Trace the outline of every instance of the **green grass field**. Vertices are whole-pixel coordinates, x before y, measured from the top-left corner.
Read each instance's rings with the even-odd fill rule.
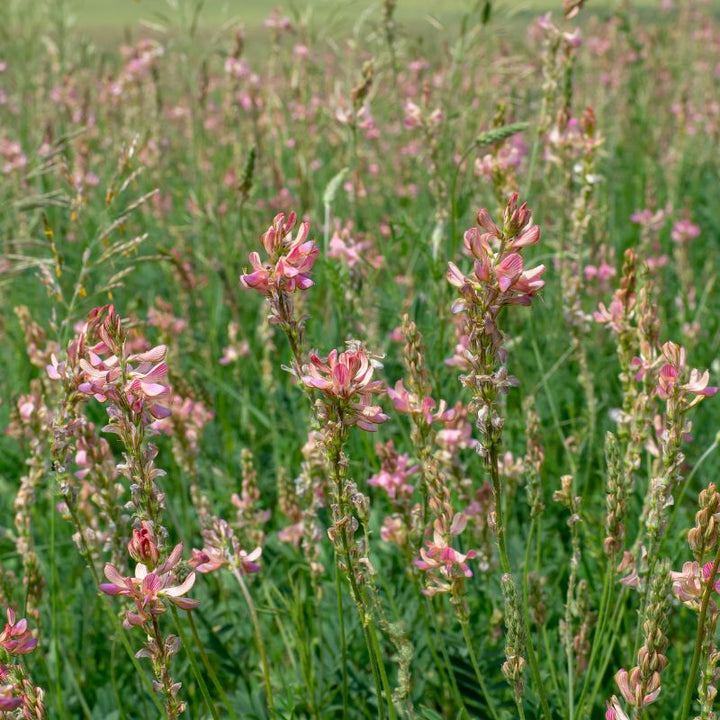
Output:
[[[720,394],[720,104],[720,27],[716,3],[588,2],[576,19],[561,19],[561,3],[497,1],[485,26],[480,2],[399,0],[393,23],[383,17],[393,3],[208,1],[194,19],[195,0],[0,0],[0,618],[0,717],[4,720],[592,720],[714,720],[720,669]],[[262,24],[276,3],[291,25],[273,32]],[[554,22],[537,20],[550,7]]]

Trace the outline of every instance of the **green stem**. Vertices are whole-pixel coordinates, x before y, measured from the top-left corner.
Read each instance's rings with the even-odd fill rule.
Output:
[[[274,715],[274,702],[270,674],[265,645],[263,639],[258,616],[251,596],[238,566],[232,563],[231,568],[233,573],[240,586],[249,610],[256,638],[256,642],[260,656],[264,682],[267,698],[268,708],[272,718]]]
[[[490,714],[494,720],[498,720],[499,717],[478,664],[478,662],[472,644],[468,629],[468,621],[461,622],[461,626],[466,647],[482,694],[488,707]],[[521,705],[518,703],[518,709],[521,710]]]
[[[604,658],[600,666],[588,703],[590,709],[594,708],[595,699],[602,686],[602,682],[611,659],[614,646],[617,640],[620,626],[624,618],[626,610],[626,604],[623,602],[626,588],[623,588],[617,602],[614,623],[611,630],[610,639],[607,645]]]
[[[428,646],[441,679],[444,683],[444,676],[447,675],[452,694],[458,707],[463,711],[469,715],[466,708],[458,687],[456,678],[442,634],[438,625],[437,614],[432,609],[429,598],[425,598],[425,603],[420,603],[420,607],[422,611]],[[433,642],[430,629],[430,616],[433,620],[433,629],[436,642]],[[437,643],[443,656],[443,663],[437,655],[435,648]],[[419,584],[416,577],[415,580],[416,587],[419,593]]]
[[[713,442],[706,449],[693,467],[685,481],[684,481],[672,508],[666,533],[666,537],[670,535],[670,531],[671,527],[693,478],[698,470],[712,453],[717,449],[720,442],[720,432]]]
[[[347,440],[347,429],[343,425],[342,411],[338,410],[338,421],[340,429],[329,450],[330,470],[335,492],[335,500],[340,519],[335,529],[340,541],[340,547],[335,543],[335,553],[338,573],[341,553],[345,563],[344,574],[349,582],[351,590],[351,595],[359,615],[375,680],[379,714],[383,719],[384,713],[382,697],[384,691],[388,706],[388,712],[391,720],[395,720],[396,714],[373,619],[372,610],[358,585],[351,551],[348,527],[352,521],[345,490],[345,472],[342,459],[343,448]]]
[[[577,704],[577,711],[578,715],[582,716],[583,704],[589,688],[593,667],[599,651],[600,644],[600,640],[604,639],[607,619],[608,621],[608,609],[612,592],[613,573],[615,560],[615,555],[614,553],[609,556],[599,611],[599,617],[594,636],[591,653],[585,673],[585,679],[579,700]]]
[[[187,616],[193,638],[205,668],[216,690],[222,699],[224,704],[233,720],[238,720],[237,716],[233,709],[228,697],[223,688],[208,657],[201,639],[198,632],[192,613],[188,610]]]
[[[340,632],[341,648],[343,712],[343,719],[348,718],[348,686],[347,663],[347,652],[344,613],[343,608],[342,590],[340,576],[340,569],[336,562],[335,571],[337,606],[337,612]]]
[[[219,720],[219,716],[210,696],[207,686],[202,676],[193,652],[191,650],[184,631],[182,628],[179,615],[174,605],[171,605],[171,610],[180,639],[190,661],[193,672],[200,687],[201,693],[206,704],[214,720]]]
[[[705,619],[711,595],[714,588],[715,580],[720,562],[720,546],[719,546],[714,559],[713,564],[709,578],[707,579],[702,599],[698,623],[698,628],[691,666],[688,676],[686,684],[682,708],[680,716],[681,720],[685,720],[689,717],[700,658],[705,631]]]
[[[491,441],[489,449],[489,467],[495,500],[495,508],[497,520],[497,533],[501,564],[504,573],[512,574],[511,568],[505,542],[505,531],[502,507],[502,491],[498,469],[498,448],[497,443]],[[525,617],[525,611],[520,613],[527,644],[528,658],[531,674],[535,688],[540,700],[546,720],[552,720],[552,714],[550,710],[543,682],[541,677],[532,639],[529,633]]]
[[[55,509],[51,499],[50,522],[50,560],[52,569],[51,582],[51,602],[52,618],[53,640],[53,652],[55,669],[56,699],[59,714],[62,718],[66,717],[64,705],[62,698],[61,665],[59,654],[59,639],[57,615],[57,592],[58,582],[57,565],[55,551],[56,532],[55,517]]]

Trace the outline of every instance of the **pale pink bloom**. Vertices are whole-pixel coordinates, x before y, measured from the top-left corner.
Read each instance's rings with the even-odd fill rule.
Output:
[[[655,701],[659,695],[661,689],[660,680],[660,673],[656,671],[652,675],[650,680],[645,688],[646,695],[640,696],[642,684],[640,668],[636,666],[629,671],[620,668],[614,677],[624,699],[630,704],[635,707],[644,707]]]
[[[630,720],[629,716],[625,712],[620,705],[618,698],[614,694],[606,704],[606,709],[605,720]]]
[[[394,458],[394,463],[388,463],[389,467],[383,467],[380,472],[370,478],[368,482],[370,485],[383,488],[387,493],[391,500],[411,496],[414,490],[414,486],[407,483],[407,479],[418,472],[420,466],[414,465],[408,468],[409,458],[408,454],[404,454]]]
[[[397,515],[393,515],[385,518],[382,526],[380,532],[381,539],[385,542],[390,542],[401,546],[404,545],[407,539],[407,528],[401,516]]]
[[[190,610],[196,608],[201,602],[183,596],[192,589],[196,577],[194,572],[189,574],[182,583],[176,585],[177,580],[175,572],[182,553],[182,544],[177,544],[167,559],[152,572],[142,563],[137,563],[134,577],[123,577],[114,565],[107,563],[104,570],[105,576],[110,582],[101,584],[100,589],[108,595],[117,595],[129,597],[135,602],[136,612],[126,611],[125,626],[142,625],[149,621],[152,616],[164,613],[165,609],[162,601],[167,600],[181,609]]]
[[[271,29],[277,32],[286,31],[290,32],[293,28],[291,20],[288,17],[280,15],[278,8],[275,8],[263,23],[264,27]]]
[[[227,74],[236,79],[241,79],[246,78],[251,74],[250,69],[246,62],[240,58],[228,57],[225,62],[224,69]]]
[[[404,107],[405,115],[403,122],[404,127],[407,129],[413,129],[422,126],[423,120],[422,115],[422,111],[419,106],[409,100],[407,100]]]
[[[359,265],[362,269],[363,266],[379,269],[385,262],[383,256],[377,253],[373,239],[361,233],[356,236],[353,229],[353,223],[349,220],[343,228],[338,221],[329,245],[328,257],[343,260],[348,267],[352,269]]]
[[[253,251],[249,255],[249,260],[253,268],[253,272],[241,275],[240,280],[244,287],[254,289],[266,295],[271,294],[275,288],[280,288],[288,292],[307,289],[314,284],[309,275],[313,265],[319,254],[319,249],[313,241],[308,239],[310,224],[306,221],[302,222],[295,237],[291,236],[297,220],[296,214],[292,211],[286,220],[283,212],[276,215],[272,224],[262,236],[262,243],[268,256],[268,262],[262,263],[259,253]]]
[[[668,399],[673,393],[677,384],[678,389],[699,399],[714,396],[718,391],[718,387],[709,386],[709,370],[702,372],[694,368],[690,370],[687,382],[680,384],[681,378],[686,375],[686,353],[685,348],[669,341],[662,346],[662,352],[667,361],[660,369],[658,376],[657,394],[663,399]]]
[[[701,567],[697,561],[684,563],[680,572],[671,571],[672,585],[672,590],[677,599],[691,609],[699,610],[704,592],[712,573],[713,562],[706,563]],[[713,589],[720,594],[720,577],[716,576],[713,582]],[[715,599],[710,599],[711,607],[715,608]]]
[[[633,589],[638,589],[641,583],[641,579],[638,572],[637,564],[632,555],[629,551],[625,550],[622,558],[617,568],[617,573],[627,573],[618,581],[622,584]],[[642,553],[644,558],[645,552],[644,547]]]
[[[236,555],[236,559],[240,570],[243,574],[247,574],[257,572],[260,570],[260,566],[258,562],[262,554],[262,547],[257,547],[249,553],[243,549],[239,550]]]
[[[207,547],[200,550],[194,548],[191,552],[191,558],[187,563],[201,573],[208,573],[213,572],[227,565],[228,559],[223,549],[212,547]]]
[[[401,326],[397,326],[389,333],[388,338],[393,342],[400,343],[404,343],[404,337],[402,333],[402,329]]]
[[[305,366],[301,381],[306,387],[319,390],[325,397],[342,403],[344,412],[343,421],[350,425],[355,424],[362,429],[371,432],[377,431],[377,425],[385,422],[389,417],[382,412],[382,407],[370,404],[372,395],[385,392],[382,381],[373,381],[374,365],[365,350],[359,348],[339,352],[333,349],[324,361],[316,354],[311,352],[309,365]]]
[[[156,419],[166,417],[170,412],[166,406],[171,388],[166,384],[168,368],[164,360],[167,350],[166,345],[160,345],[145,352],[129,355],[126,360],[124,384],[122,377],[123,373],[117,356],[113,354],[105,358],[100,356],[108,351],[107,343],[102,341],[87,351],[87,358],[81,358],[79,364],[81,371],[81,383],[77,386],[80,392],[91,395],[102,404],[109,398],[115,401],[123,402],[134,412],[139,414],[146,410]],[[51,376],[59,372],[54,366],[52,373],[49,366],[48,371]]]
[[[395,409],[399,412],[422,416],[427,424],[432,424],[434,421],[439,420],[445,411],[446,405],[445,401],[441,400],[439,405],[430,397],[425,398],[421,401],[415,394],[408,391],[404,386],[403,380],[398,380],[393,388],[387,387],[386,392],[393,402]]]
[[[466,561],[472,559],[476,556],[476,552],[471,550],[464,554],[456,550],[449,545],[446,534],[442,532],[440,521],[436,519],[433,540],[426,543],[427,548],[420,548],[421,558],[414,560],[414,564],[422,571],[438,571],[442,577],[452,580],[459,576],[472,577],[473,573],[468,566]],[[462,518],[454,529],[462,529]]]
[[[672,240],[677,243],[686,243],[698,237],[700,233],[700,228],[686,219],[683,219],[675,222],[672,228],[671,235]]]
[[[599,303],[598,310],[593,313],[593,317],[596,322],[603,324],[607,324],[614,332],[618,333],[622,331],[622,321],[625,315],[625,307],[620,299],[614,297],[608,309],[603,303]]]
[[[659,209],[654,212],[649,209],[639,210],[632,214],[630,219],[632,223],[637,224],[645,229],[656,232],[662,229],[666,221],[670,211],[670,206]]]
[[[304,522],[301,520],[284,528],[278,532],[278,539],[282,542],[292,544],[295,548],[299,547],[301,541],[305,533],[304,529],[305,527]]]
[[[11,608],[7,608],[7,623],[0,634],[0,646],[8,653],[12,655],[25,654],[31,653],[37,647],[38,641],[27,627],[27,619],[16,620],[16,616],[15,611]]]

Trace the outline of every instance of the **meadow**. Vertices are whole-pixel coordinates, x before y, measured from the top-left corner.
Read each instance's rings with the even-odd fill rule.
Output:
[[[263,719],[714,719],[720,660],[720,493],[718,482],[720,343],[720,20],[716,3],[677,0],[526,2],[295,2],[164,0],[8,0],[0,4],[0,572],[0,717],[29,719]]]

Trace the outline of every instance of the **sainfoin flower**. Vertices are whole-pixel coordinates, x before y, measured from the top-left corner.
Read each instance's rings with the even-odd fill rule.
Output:
[[[11,684],[0,685],[0,712],[10,712],[17,709],[23,705],[23,698],[20,696],[15,694],[16,690],[15,686]]]
[[[629,720],[629,717],[621,707],[617,696],[613,695],[610,700],[606,702],[606,707],[605,720]]]
[[[413,393],[407,390],[404,386],[403,380],[398,380],[394,388],[388,387],[387,394],[393,402],[395,408],[398,412],[407,413],[411,415],[421,415],[428,425],[441,418],[447,407],[445,400],[441,400],[439,405],[430,397],[426,397],[421,400]]]
[[[249,553],[241,548],[237,537],[233,529],[226,521],[219,518],[214,518],[212,525],[201,532],[205,543],[203,549],[193,549],[191,558],[188,564],[199,572],[204,573],[209,573],[225,567],[243,574],[255,573],[260,570],[259,560],[262,554],[262,547],[258,546]]]
[[[456,312],[464,311],[468,305],[480,305],[479,299],[488,295],[492,305],[496,307],[513,304],[529,305],[532,299],[544,286],[545,282],[541,278],[545,271],[544,264],[526,270],[520,252],[523,248],[537,243],[540,237],[540,228],[532,222],[532,216],[525,203],[518,207],[518,196],[515,192],[511,197],[505,212],[503,228],[499,228],[492,220],[488,211],[484,208],[479,211],[477,217],[478,226],[470,229],[464,234],[464,249],[474,260],[473,272],[466,277],[454,263],[450,261],[447,276],[449,282],[460,291],[463,298],[452,306]]]
[[[140,526],[133,529],[131,539],[127,546],[128,554],[137,562],[143,563],[150,570],[154,569],[158,562],[159,558],[159,551],[155,534],[152,528],[152,524],[146,521],[142,521]]]
[[[695,397],[690,400],[690,405],[696,404],[705,397],[713,397],[718,391],[718,387],[709,386],[709,370],[702,372],[694,368],[687,373],[685,348],[669,341],[662,346],[662,352],[667,362],[660,369],[658,376],[657,395],[663,399],[668,399],[673,393],[676,387],[682,394]]]
[[[343,423],[347,425],[355,425],[369,432],[377,431],[377,426],[388,419],[380,406],[371,404],[373,395],[385,392],[383,381],[373,380],[374,369],[380,364],[375,360],[371,360],[368,352],[352,343],[348,350],[341,352],[333,349],[325,360],[313,352],[310,356],[310,363],[304,367],[301,382],[308,388],[319,390],[333,408],[335,412],[339,412]]]
[[[109,595],[117,595],[129,597],[134,601],[136,613],[128,609],[124,623],[126,627],[145,624],[154,616],[165,612],[163,599],[182,609],[189,610],[196,608],[201,602],[183,596],[192,589],[195,581],[195,573],[191,572],[181,583],[177,584],[176,570],[182,554],[182,544],[178,544],[167,559],[152,572],[142,563],[137,563],[134,577],[124,577],[110,562],[105,565],[104,573],[109,582],[100,585],[100,590]]]
[[[677,243],[685,243],[697,238],[700,234],[700,228],[685,218],[674,223],[671,233],[671,239]]]
[[[27,620],[24,618],[16,621],[16,612],[11,608],[7,608],[7,623],[0,635],[0,646],[7,652],[12,655],[25,654],[31,653],[36,647],[38,642],[27,627]]]
[[[283,212],[276,215],[272,224],[262,237],[262,244],[268,256],[267,261],[263,262],[258,252],[252,251],[248,257],[254,271],[241,275],[240,280],[244,287],[256,290],[266,295],[271,295],[276,288],[291,292],[297,289],[306,289],[314,285],[309,275],[313,265],[319,254],[319,250],[314,241],[308,239],[310,228],[309,222],[303,221],[294,238],[292,233],[297,221],[297,216],[293,211],[286,220]]]
[[[453,580],[459,577],[472,577],[473,574],[466,561],[476,557],[476,553],[473,549],[463,554],[451,547],[449,541],[451,536],[459,534],[468,520],[460,513],[453,521],[453,526],[449,532],[444,532],[439,519],[434,522],[434,533],[432,541],[428,541],[425,548],[420,549],[420,558],[414,560],[414,564],[423,572],[438,572],[440,579],[435,581],[433,585],[423,590],[424,594],[431,595],[441,592],[447,592],[451,590]]]
[[[660,673],[656,671],[652,675],[650,680],[644,688],[645,694],[641,696],[643,686],[640,668],[636,666],[629,671],[620,668],[614,677],[624,699],[631,705],[635,707],[644,707],[655,701],[661,692]]]
[[[712,574],[713,562],[708,562],[702,566],[696,561],[684,562],[681,572],[671,571],[672,591],[676,598],[686,606],[694,610],[699,610],[705,590]],[[720,593],[720,578],[716,577],[713,583],[713,588],[716,593]],[[716,607],[715,601],[712,597],[709,602],[712,609]]]
[[[414,490],[414,486],[407,483],[407,479],[418,472],[420,466],[416,465],[409,467],[409,454],[400,455],[395,451],[393,442],[389,441],[387,445],[378,444],[377,450],[379,455],[383,456],[382,469],[368,480],[369,485],[383,488],[391,500],[401,500],[410,496]]]

